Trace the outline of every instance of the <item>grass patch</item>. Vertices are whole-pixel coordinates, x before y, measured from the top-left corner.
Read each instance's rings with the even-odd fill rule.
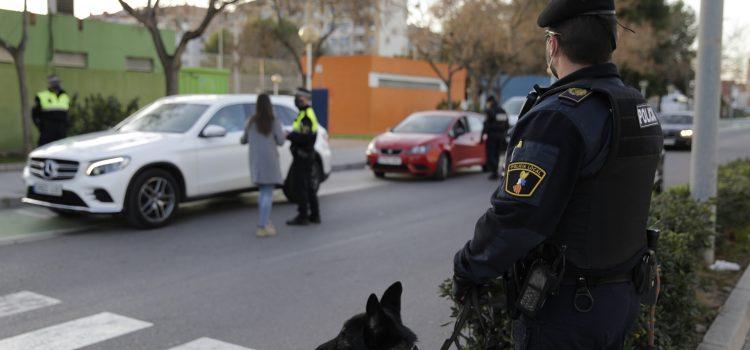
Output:
[[[370,140],[372,139],[377,135],[373,134],[342,134],[336,133],[338,134],[332,134],[330,137],[333,139],[345,139],[364,140]]]

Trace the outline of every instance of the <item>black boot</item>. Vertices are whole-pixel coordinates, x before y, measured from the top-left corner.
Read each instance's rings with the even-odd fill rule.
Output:
[[[499,174],[497,172],[493,172],[489,177],[490,180],[495,180],[499,178]]]
[[[305,226],[310,224],[310,220],[305,216],[299,215],[292,219],[287,221],[286,224],[292,226]]]
[[[321,219],[319,214],[315,215],[311,215],[309,219],[309,222],[313,224],[319,224],[321,223]]]

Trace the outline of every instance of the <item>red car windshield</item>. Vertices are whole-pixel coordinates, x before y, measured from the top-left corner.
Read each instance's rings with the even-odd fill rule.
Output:
[[[391,130],[395,133],[413,133],[436,134],[441,134],[445,132],[454,120],[454,117],[450,116],[432,115],[411,115],[404,120]]]

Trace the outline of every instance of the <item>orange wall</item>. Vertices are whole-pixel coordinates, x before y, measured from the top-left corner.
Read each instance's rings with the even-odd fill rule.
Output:
[[[369,88],[367,75],[371,72],[430,77],[438,77],[427,62],[407,59],[369,56],[324,56],[316,63],[322,67],[322,72],[314,74],[313,83],[314,88],[327,88],[329,92],[329,131],[335,134],[372,134],[379,133],[393,126],[409,114],[416,111],[434,109],[445,96],[445,92],[422,89],[400,88]],[[462,71],[454,75],[451,92],[454,101],[463,100],[465,89],[465,72]],[[446,70],[446,65],[438,65],[441,69]]]

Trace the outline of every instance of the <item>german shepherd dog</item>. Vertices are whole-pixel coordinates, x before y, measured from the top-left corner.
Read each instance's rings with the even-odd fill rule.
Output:
[[[365,313],[356,315],[344,323],[343,327],[337,337],[319,346],[316,350],[419,350],[416,346],[417,336],[401,322],[401,304],[402,286],[400,282],[396,282],[388,287],[379,302],[376,294],[371,294],[367,301]]]

